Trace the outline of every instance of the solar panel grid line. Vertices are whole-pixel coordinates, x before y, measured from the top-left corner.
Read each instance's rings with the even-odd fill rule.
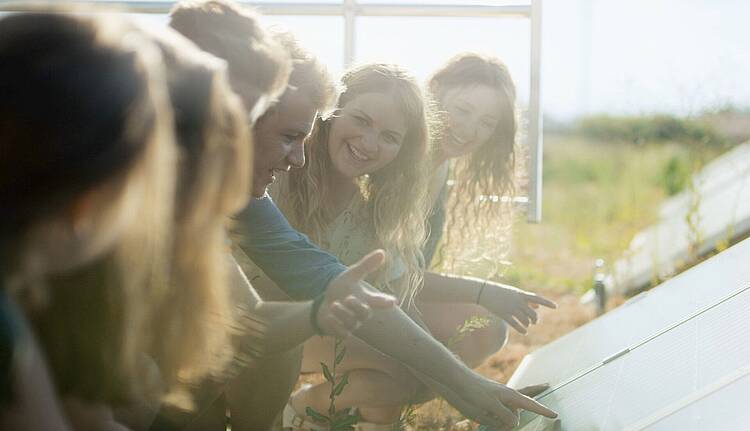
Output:
[[[706,397],[711,394],[717,392],[741,379],[750,375],[750,366],[745,366],[717,381],[716,382],[688,395],[683,398],[645,418],[641,421],[628,427],[623,431],[639,431],[647,429],[665,418]]]

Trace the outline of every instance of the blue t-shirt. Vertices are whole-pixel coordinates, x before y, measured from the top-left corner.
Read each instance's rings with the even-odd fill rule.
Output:
[[[269,196],[258,199],[251,199],[250,203],[235,217],[237,234],[235,236],[237,244],[248,257],[280,288],[293,299],[300,300],[312,299],[323,293],[331,281],[346,269],[334,256],[322,250],[314,244],[304,235],[294,230]]]

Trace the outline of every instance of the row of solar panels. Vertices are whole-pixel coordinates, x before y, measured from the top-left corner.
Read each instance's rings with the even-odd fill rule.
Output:
[[[750,240],[746,240],[655,288],[632,299],[625,304],[525,357],[509,383],[514,388],[548,381],[553,386],[537,399],[561,413],[560,420],[555,422],[525,414],[520,429],[535,430],[687,430],[741,429],[743,423],[750,430],[750,409],[743,407],[750,393]]]
[[[692,180],[695,186],[667,200],[661,205],[658,222],[636,235],[622,258],[615,263],[610,281],[610,289],[623,293],[639,289],[650,284],[652,280],[666,278],[672,275],[694,255],[701,256],[711,251],[721,244],[746,237],[750,231],[750,142],[738,146],[705,166]],[[696,224],[693,228],[686,222],[689,216]]]

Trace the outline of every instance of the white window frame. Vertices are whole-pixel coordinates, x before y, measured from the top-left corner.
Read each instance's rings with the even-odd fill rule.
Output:
[[[356,58],[356,32],[357,18],[366,16],[393,17],[517,17],[530,20],[530,85],[528,115],[529,176],[528,197],[518,198],[518,203],[526,206],[527,220],[532,223],[541,222],[542,206],[542,190],[543,118],[541,98],[541,30],[542,0],[529,0],[530,4],[514,5],[491,5],[451,4],[403,4],[399,3],[379,4],[364,4],[354,0],[342,0],[340,4],[324,3],[305,3],[283,2],[267,3],[244,1],[239,3],[256,7],[262,13],[268,15],[313,16],[341,16],[344,20],[344,32],[343,45],[344,65],[352,64]],[[98,1],[75,1],[70,3],[111,7],[133,13],[143,13],[166,14],[173,7],[174,1],[147,1],[137,0],[131,1],[102,0]],[[38,5],[40,3],[9,0],[0,0],[0,11],[22,11],[28,9],[30,4]]]

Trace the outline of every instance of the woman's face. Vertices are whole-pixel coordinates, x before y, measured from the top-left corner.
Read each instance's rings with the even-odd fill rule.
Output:
[[[354,98],[341,108],[332,122],[329,136],[328,149],[333,167],[346,178],[354,178],[378,171],[396,158],[400,150],[407,132],[407,126],[401,109],[390,95],[379,93],[365,93]]]
[[[264,195],[267,187],[274,181],[276,172],[285,172],[292,168],[300,168],[305,164],[303,141],[310,131],[316,114],[316,108],[308,95],[300,91],[286,92],[268,114],[257,123],[254,128],[254,155],[253,186],[252,195],[257,198]]]
[[[445,137],[442,141],[441,148],[444,154],[450,158],[463,156],[472,152],[489,141],[496,129],[499,122],[500,108],[498,101],[499,95],[495,89],[489,86],[481,84],[476,84],[448,89],[441,100],[443,108],[447,113],[449,122]]]

